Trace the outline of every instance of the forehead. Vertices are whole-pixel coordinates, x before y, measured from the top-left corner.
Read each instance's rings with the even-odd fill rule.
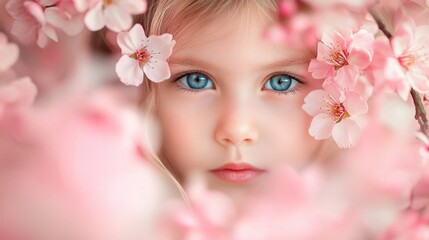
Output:
[[[308,62],[313,56],[310,51],[302,49],[297,49],[292,46],[287,46],[283,44],[276,44],[264,37],[264,33],[274,21],[259,11],[253,11],[242,11],[232,15],[223,14],[217,17],[205,24],[195,24],[189,27],[180,35],[175,37],[177,42],[170,60],[171,64],[203,65],[206,63],[213,65],[218,65],[234,67],[245,66],[249,68],[256,69],[261,66],[269,65],[274,62],[299,63]]]

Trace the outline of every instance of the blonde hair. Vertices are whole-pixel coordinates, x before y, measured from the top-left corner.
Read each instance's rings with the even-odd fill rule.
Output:
[[[277,0],[153,0],[148,2],[149,6],[147,12],[145,13],[141,22],[147,35],[159,35],[165,33],[173,34],[175,40],[188,29],[196,24],[204,25],[210,22],[217,17],[226,15],[233,16],[239,13],[245,17],[250,18],[255,11],[249,11],[255,7],[258,12],[264,15],[269,19],[275,18],[277,14]],[[146,112],[154,112],[156,105],[156,98],[154,92],[155,84],[145,79],[142,91],[142,104]],[[185,200],[187,200],[186,194],[175,176],[177,176],[167,160],[162,160],[152,149],[151,154],[157,165],[171,178],[178,188]]]

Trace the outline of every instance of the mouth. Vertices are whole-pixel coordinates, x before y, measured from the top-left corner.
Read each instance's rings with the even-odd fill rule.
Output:
[[[221,180],[226,182],[233,183],[246,183],[251,181],[257,178],[257,177],[265,172],[265,170],[259,169],[249,164],[245,163],[237,163],[239,164],[232,163],[228,163],[216,169],[209,171],[212,173]]]

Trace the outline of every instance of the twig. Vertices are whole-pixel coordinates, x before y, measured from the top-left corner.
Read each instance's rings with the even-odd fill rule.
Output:
[[[416,112],[415,114],[415,118],[418,122],[420,126],[420,131],[426,134],[427,131],[429,127],[428,124],[428,122],[426,110],[422,102],[421,98],[419,94],[416,90],[412,89],[411,92],[412,97],[415,107]]]

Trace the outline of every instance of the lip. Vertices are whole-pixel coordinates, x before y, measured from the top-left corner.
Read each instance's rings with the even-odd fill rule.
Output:
[[[220,167],[211,171],[215,176],[222,180],[226,182],[233,183],[245,183],[249,182],[253,180],[263,173],[265,172],[265,170],[259,169],[249,164],[245,163],[230,163],[223,165]]]

